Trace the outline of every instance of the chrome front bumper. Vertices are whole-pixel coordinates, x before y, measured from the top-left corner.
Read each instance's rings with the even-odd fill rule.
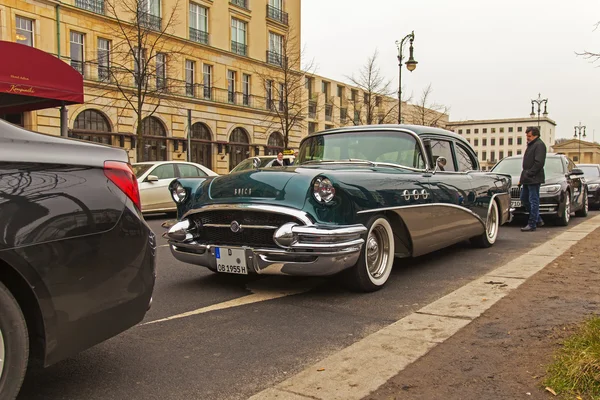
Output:
[[[364,241],[363,237],[368,229],[363,225],[333,226],[286,224],[279,227],[274,236],[275,243],[280,247],[268,248],[256,248],[248,246],[230,246],[217,243],[197,243],[188,220],[184,220],[175,224],[164,224],[170,229],[163,236],[167,238],[173,255],[177,259],[184,262],[204,266],[216,272],[217,266],[216,249],[221,247],[243,249],[249,273],[279,275],[314,276],[325,276],[335,274],[356,264],[358,260]]]

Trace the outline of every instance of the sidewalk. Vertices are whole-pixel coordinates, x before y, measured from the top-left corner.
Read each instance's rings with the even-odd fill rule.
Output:
[[[451,337],[408,366],[363,400],[428,399],[549,399],[555,397],[542,386],[545,368],[552,360],[554,351],[560,346],[560,342],[570,334],[575,326],[591,315],[600,315],[600,228],[597,228],[557,258]],[[575,228],[573,234],[578,235]]]

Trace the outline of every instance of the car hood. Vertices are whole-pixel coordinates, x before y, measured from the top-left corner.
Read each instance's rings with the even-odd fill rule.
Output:
[[[586,184],[599,184],[600,182],[600,177],[597,177],[593,178],[585,178]]]
[[[543,185],[559,184],[565,181],[567,179],[561,174],[552,174],[550,175],[545,177],[545,181]],[[512,186],[517,186],[520,180],[520,175],[512,175],[511,178],[512,182]]]

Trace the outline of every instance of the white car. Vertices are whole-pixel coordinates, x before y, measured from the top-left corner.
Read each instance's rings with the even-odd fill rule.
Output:
[[[143,213],[158,212],[176,212],[176,206],[168,189],[169,184],[176,178],[186,178],[212,176],[218,175],[213,171],[202,165],[194,163],[181,161],[157,161],[153,162],[146,162],[134,163],[132,166],[136,177],[137,177]]]

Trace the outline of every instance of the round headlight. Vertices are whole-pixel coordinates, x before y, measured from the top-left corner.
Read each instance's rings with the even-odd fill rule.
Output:
[[[172,188],[171,192],[173,200],[177,203],[182,203],[186,198],[187,197],[187,193],[184,187],[178,182],[172,187]]]
[[[335,195],[335,189],[332,183],[329,179],[323,177],[319,177],[314,181],[313,188],[313,195],[316,200],[323,203],[328,203],[332,201]]]

